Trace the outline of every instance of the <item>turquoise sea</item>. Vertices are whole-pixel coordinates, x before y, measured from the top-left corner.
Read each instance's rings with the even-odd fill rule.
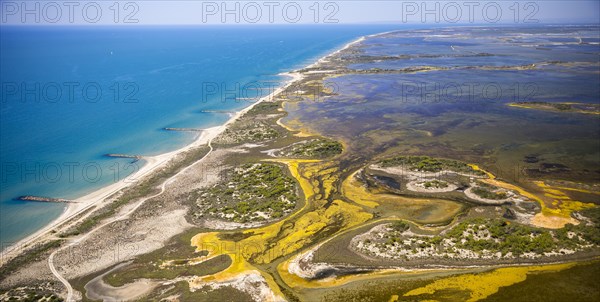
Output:
[[[247,106],[254,100],[234,101],[236,86],[264,87],[281,84],[287,79],[277,74],[301,67],[363,35],[405,28],[391,25],[351,26],[312,26],[267,26],[127,27],[44,27],[0,26],[0,80],[2,87],[0,114],[0,150],[1,172],[0,213],[0,242],[3,248],[34,232],[58,217],[65,207],[61,204],[16,201],[20,195],[33,195],[72,199],[119,180],[132,173],[141,162],[132,165],[130,160],[104,157],[108,153],[154,155],[177,149],[193,141],[195,137],[193,133],[165,131],[164,127],[183,127],[202,128],[223,124],[230,116],[224,113],[207,113],[202,110],[237,111]],[[245,90],[245,97],[255,97],[267,90]],[[229,90],[222,96],[220,91]]]

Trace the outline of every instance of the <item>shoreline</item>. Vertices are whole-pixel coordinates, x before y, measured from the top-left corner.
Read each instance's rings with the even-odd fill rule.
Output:
[[[61,214],[47,225],[10,246],[0,252],[0,266],[5,264],[9,260],[21,253],[23,249],[28,247],[34,243],[53,229],[61,225],[69,220],[104,201],[111,196],[126,188],[137,183],[140,179],[149,175],[165,165],[173,158],[182,153],[203,145],[208,142],[210,138],[217,135],[219,130],[220,126],[208,128],[204,131],[190,144],[173,151],[153,156],[141,156],[145,162],[136,173],[130,175],[118,181],[93,191],[75,199],[71,203],[67,203]],[[21,249],[16,251],[14,249]]]
[[[137,172],[111,184],[91,192],[75,199],[73,203],[68,203],[63,211],[60,215],[45,226],[13,244],[0,251],[0,266],[4,265],[11,260],[18,256],[25,250],[35,245],[37,241],[42,239],[52,231],[66,222],[93,207],[103,202],[111,196],[137,183],[141,178],[146,177],[168,164],[175,157],[192,149],[205,145],[210,145],[213,139],[226,130],[230,125],[236,121],[246,113],[262,102],[271,100],[293,84],[303,79],[305,75],[299,72],[299,70],[315,66],[324,62],[328,58],[364,40],[368,36],[360,36],[306,66],[302,68],[286,72],[279,73],[278,76],[285,76],[290,78],[284,84],[277,88],[267,95],[238,111],[232,116],[222,125],[204,129],[192,143],[175,150],[162,154],[151,156],[141,156],[145,163]]]

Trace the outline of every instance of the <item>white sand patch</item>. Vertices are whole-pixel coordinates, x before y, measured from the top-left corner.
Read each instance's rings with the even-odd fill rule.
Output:
[[[288,268],[288,272],[292,274],[296,275],[302,278],[307,279],[315,278],[319,272],[325,270],[329,269],[333,269],[333,266],[325,263],[312,263],[315,251],[322,245],[319,245],[311,249],[294,257],[289,263]]]
[[[453,183],[445,182],[448,185],[445,187],[436,188],[432,186],[431,187],[427,187],[425,186],[425,182],[430,181],[435,181],[432,179],[422,179],[424,180],[414,181],[408,182],[406,185],[407,190],[413,191],[416,192],[433,193],[450,192],[455,190],[459,187]]]
[[[202,222],[202,226],[207,228],[217,230],[228,230],[243,229],[259,227],[263,225],[269,221],[257,222],[241,223],[208,218]]]
[[[414,171],[402,166],[387,167],[383,167],[373,164],[368,167],[375,171],[379,171],[394,175],[405,177],[411,180],[420,180],[429,178],[433,178],[438,179],[443,176],[450,175],[459,175],[468,177],[473,178],[488,178],[484,175],[478,175],[469,173],[459,172],[448,170],[444,170],[437,172]]]

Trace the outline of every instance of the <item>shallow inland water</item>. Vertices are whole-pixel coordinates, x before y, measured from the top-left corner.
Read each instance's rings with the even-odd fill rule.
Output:
[[[600,301],[600,291],[591,289],[600,287],[600,283],[597,278],[600,274],[600,262],[596,261],[595,262],[579,265],[563,271],[529,275],[525,281],[508,287],[499,288],[499,292],[490,296],[484,301],[530,301],[534,302],[538,301],[542,302],[549,301]]]
[[[371,60],[349,57],[349,69],[369,71],[378,68],[380,72],[358,73],[326,78],[325,82],[328,87],[335,87],[335,95],[314,102],[306,101],[286,106],[290,113],[283,122],[300,124],[312,131],[352,142],[350,148],[367,158],[384,153],[422,154],[458,159],[482,164],[493,172],[509,180],[518,182],[521,176],[552,178],[589,182],[600,181],[600,120],[597,115],[563,112],[553,112],[510,107],[508,103],[525,101],[556,102],[600,103],[600,79],[597,74],[600,63],[598,45],[582,44],[568,38],[572,36],[581,36],[596,44],[599,31],[597,26],[562,28],[540,26],[517,28],[496,28],[486,31],[475,28],[455,28],[400,32],[369,39],[360,48],[360,55],[389,56]],[[563,165],[565,169],[552,171],[543,167],[549,164]],[[421,70],[417,72],[399,71],[409,67]],[[555,42],[561,36],[565,42]],[[537,162],[527,161],[534,156]],[[531,174],[521,175],[526,170]]]

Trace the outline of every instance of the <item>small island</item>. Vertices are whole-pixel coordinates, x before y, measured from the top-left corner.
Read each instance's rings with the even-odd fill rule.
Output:
[[[532,101],[530,102],[521,102],[509,103],[508,106],[529,109],[557,112],[584,113],[582,114],[600,114],[600,104],[587,103],[565,102],[544,102]]]

